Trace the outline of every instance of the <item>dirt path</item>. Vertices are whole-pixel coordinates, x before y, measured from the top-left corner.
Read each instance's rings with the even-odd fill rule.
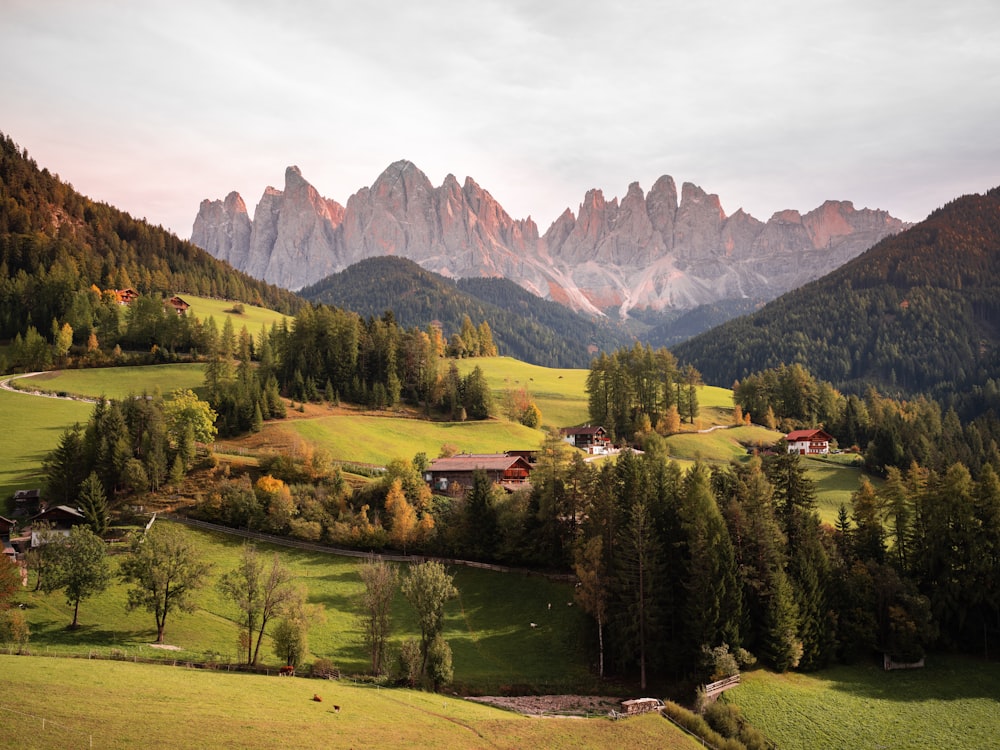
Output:
[[[541,696],[484,696],[467,698],[470,700],[517,712],[529,716],[592,716],[596,714],[607,714],[612,710],[621,710],[621,698],[604,696],[570,695],[543,695]]]

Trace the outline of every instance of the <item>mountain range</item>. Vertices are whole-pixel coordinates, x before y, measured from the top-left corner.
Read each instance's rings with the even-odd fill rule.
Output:
[[[438,188],[410,161],[398,161],[389,166],[372,185],[355,192],[344,205],[321,196],[296,167],[287,167],[283,190],[267,186],[251,220],[244,199],[235,191],[222,200],[203,200],[193,225],[192,242],[249,275],[297,291],[368,257],[395,255],[411,259],[424,268],[450,278],[507,277],[538,296],[598,317],[614,310],[624,319],[632,311],[682,311],[727,300],[770,300],[832,270],[907,225],[882,210],[856,209],[849,201],[829,201],[804,215],[794,210],[778,211],[765,223],[740,210],[727,217],[718,197],[686,182],[679,194],[672,176],[659,177],[647,194],[634,182],[623,199],[606,199],[600,190],[588,190],[576,214],[568,209],[541,235],[532,218],[514,220],[491,195],[468,176],[462,185],[450,174]]]

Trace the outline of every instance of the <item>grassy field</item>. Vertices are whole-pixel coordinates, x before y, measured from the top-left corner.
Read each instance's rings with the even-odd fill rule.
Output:
[[[456,682],[475,691],[493,692],[505,685],[545,686],[560,692],[594,683],[586,668],[586,619],[580,608],[566,606],[573,596],[572,586],[533,575],[505,574],[459,566],[451,570],[461,596],[447,605],[444,635],[453,648]],[[238,537],[185,528],[185,533],[197,543],[201,557],[212,564],[212,581],[197,593],[197,610],[191,615],[170,616],[164,639],[179,651],[165,652],[150,645],[156,638],[152,616],[144,612],[125,613],[126,587],[118,584],[81,604],[78,630],[66,630],[73,613],[62,594],[20,593],[32,633],[32,652],[47,654],[85,654],[92,648],[106,654],[115,648],[131,656],[236,662],[236,610],[215,589],[214,580],[237,564],[242,542]],[[362,591],[357,558],[262,545],[262,552],[276,551],[308,594],[308,601],[322,608],[325,618],[310,629],[308,662],[317,657],[329,658],[347,673],[363,673],[368,661],[362,641],[357,600]],[[419,628],[409,606],[400,594],[393,605],[394,644],[419,635]],[[261,663],[278,663],[267,641],[260,653]]]
[[[349,683],[198,671],[181,668],[114,662],[0,656],[0,674],[17,689],[0,693],[0,717],[4,736],[23,749],[76,748],[221,748],[416,748],[445,747],[450,749],[543,747],[552,749],[625,747],[681,749],[701,747],[654,714],[615,723],[603,717],[585,720],[533,719],[449,696],[401,689],[377,689]]]
[[[709,462],[726,462],[744,459],[747,455],[746,445],[773,444],[781,435],[775,432],[759,426],[724,428],[705,433],[679,433],[665,438],[670,449],[671,457],[690,460],[699,459]]]
[[[979,750],[1000,747],[1000,712],[997,705],[1000,694],[1000,665],[954,656],[930,656],[924,669],[885,672],[876,665],[838,666],[813,675],[791,674],[777,675],[760,670],[745,674],[742,685],[726,693],[726,700],[739,706],[744,716],[785,750],[839,750],[843,748],[892,748],[896,750],[922,750],[926,748],[964,748]]]
[[[832,462],[824,459],[804,458],[807,469],[807,476],[816,482],[817,500],[817,509],[822,520],[834,525],[841,504],[851,511],[851,496],[859,487],[863,474],[860,468],[843,463]],[[868,476],[869,481],[877,487],[882,481],[876,478]]]
[[[104,396],[110,399],[124,399],[131,395],[152,394],[158,391],[165,396],[174,390],[183,389],[199,390],[204,384],[204,364],[166,364],[145,366],[50,371],[29,378],[16,380],[16,387],[87,397],[97,397]]]
[[[182,294],[180,296],[191,305],[187,314],[205,320],[209,317],[214,317],[220,331],[226,316],[231,317],[233,322],[234,330],[238,333],[244,325],[256,339],[263,325],[269,329],[273,323],[279,323],[284,319],[288,319],[283,314],[269,309],[243,304],[244,312],[240,314],[232,312],[234,302],[225,300]]]
[[[492,453],[515,449],[533,449],[540,446],[544,437],[542,432],[502,420],[467,422],[430,422],[412,419],[355,415],[336,415],[327,417],[289,421],[277,428],[286,431],[291,431],[312,444],[326,448],[335,459],[383,465],[396,458],[412,459],[415,454],[422,451],[432,458],[440,455],[442,444],[451,444],[463,452],[476,453]]]
[[[463,376],[478,366],[482,369],[499,405],[502,401],[504,393],[508,390],[526,389],[531,395],[541,412],[543,426],[564,427],[584,424],[588,418],[588,402],[585,386],[588,370],[548,368],[529,364],[507,357],[492,357],[456,360],[459,371]]]
[[[39,487],[41,463],[46,453],[55,448],[63,431],[77,422],[85,425],[93,408],[90,404],[68,400],[37,397],[0,390],[0,412],[3,416],[3,428],[0,432],[0,509],[4,499],[12,495],[15,490]]]

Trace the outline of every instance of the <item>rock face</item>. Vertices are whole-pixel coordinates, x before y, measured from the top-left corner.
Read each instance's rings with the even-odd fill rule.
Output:
[[[663,175],[646,195],[637,182],[630,185],[624,198],[607,200],[599,189],[588,191],[575,216],[568,208],[541,237],[532,219],[513,220],[486,190],[468,176],[462,185],[450,174],[437,189],[413,163],[401,160],[389,166],[372,185],[352,195],[344,207],[319,195],[295,166],[286,169],[284,190],[267,187],[250,222],[244,201],[234,192],[223,201],[202,201],[193,229],[191,241],[238,269],[286,288],[298,289],[367,257],[399,254],[432,271],[451,277],[498,276],[509,278],[535,294],[596,315],[615,308],[624,317],[632,307],[685,309],[729,298],[749,297],[770,299],[825,274],[906,225],[882,210],[856,210],[849,201],[830,201],[803,215],[793,209],[775,213],[765,224],[741,210],[727,217],[718,197],[690,183],[683,184],[679,198],[673,178]]]

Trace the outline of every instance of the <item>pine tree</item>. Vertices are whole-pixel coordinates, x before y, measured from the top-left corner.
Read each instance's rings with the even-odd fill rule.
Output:
[[[109,520],[109,513],[107,500],[103,486],[96,472],[91,472],[84,480],[80,487],[78,503],[92,531],[99,537],[104,535],[108,528]]]

